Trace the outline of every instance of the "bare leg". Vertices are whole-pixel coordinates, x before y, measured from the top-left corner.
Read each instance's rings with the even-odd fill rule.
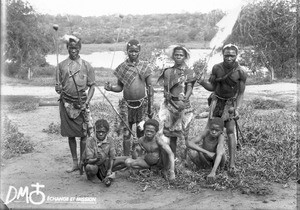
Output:
[[[194,150],[189,149],[188,154],[188,155],[191,160],[197,167],[202,169],[206,169],[211,167],[211,163],[206,159],[202,152],[198,152]]]
[[[120,170],[121,170],[127,167],[125,163],[125,160],[131,157],[127,156],[118,156],[120,157],[116,157],[116,159],[115,159],[112,171],[114,172]]]
[[[131,144],[131,135],[128,129],[125,129],[123,136],[123,152],[124,156],[130,156]],[[129,122],[129,127],[132,131],[132,125],[134,124],[130,123]]]
[[[67,170],[68,173],[78,170],[79,170],[78,164],[77,151],[77,145],[75,137],[68,137],[68,140],[71,153],[73,161],[73,165],[72,168]]]
[[[98,167],[97,165],[87,164],[85,168],[86,175],[88,180],[93,181],[91,182],[95,182],[96,180],[96,175],[98,171]]]
[[[177,142],[177,137],[170,137],[170,147],[173,153],[174,153],[174,157],[176,158],[176,154]]]
[[[229,157],[229,172],[235,173],[235,167],[236,149],[236,138],[234,132],[234,121],[232,120],[227,122],[226,123],[226,129],[228,137],[228,141]]]

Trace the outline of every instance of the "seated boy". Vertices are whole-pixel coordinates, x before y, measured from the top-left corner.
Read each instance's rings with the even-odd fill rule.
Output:
[[[107,137],[109,130],[109,123],[105,119],[101,119],[96,121],[95,126],[95,136],[88,138],[86,142],[86,148],[83,159],[84,161],[84,167],[88,180],[94,181],[96,175],[100,180],[104,182],[106,186],[110,186],[112,180],[115,176],[114,171],[119,170],[126,167],[125,164],[125,159],[129,157],[115,157],[115,149],[112,138]]]
[[[224,143],[224,133],[223,135],[224,122],[221,118],[217,117],[211,119],[209,123],[209,129],[206,129],[202,135],[190,140],[187,145],[191,150],[188,151],[188,155],[194,164],[203,169],[213,167],[210,173],[207,177],[207,181],[210,182],[214,181],[216,176],[216,171],[219,166],[224,167],[226,161]],[[203,141],[202,146],[197,145],[201,140]]]
[[[126,159],[125,163],[128,168],[141,169],[148,169],[152,166],[156,165],[158,166],[162,163],[164,168],[163,172],[166,177],[168,165],[170,168],[170,173],[169,180],[175,180],[174,165],[174,155],[169,145],[167,144],[160,138],[156,135],[159,129],[159,122],[154,119],[150,119],[145,122],[144,127],[144,136],[138,139],[136,143],[135,148],[140,156],[135,159],[130,158]],[[164,152],[167,154],[169,163],[167,163],[167,159],[163,153]]]

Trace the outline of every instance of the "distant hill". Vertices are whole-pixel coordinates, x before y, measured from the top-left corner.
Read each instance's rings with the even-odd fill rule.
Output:
[[[194,13],[172,14],[133,15],[119,16],[113,15],[105,16],[89,17],[73,16],[75,15],[66,16],[56,15],[58,16],[42,15],[42,24],[48,25],[57,24],[59,25],[59,31],[60,35],[73,32],[79,33],[82,37],[83,43],[88,44],[115,43],[119,33],[119,38],[118,42],[122,42],[127,41],[132,38],[136,38],[143,42],[162,42],[173,43],[196,42],[209,42],[216,32],[215,24],[226,14],[220,10],[215,10],[208,13]]]

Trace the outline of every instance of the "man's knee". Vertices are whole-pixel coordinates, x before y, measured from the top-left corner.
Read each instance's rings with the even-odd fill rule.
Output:
[[[129,168],[132,167],[132,163],[135,161],[131,158],[127,158],[125,161],[126,168],[127,167]]]

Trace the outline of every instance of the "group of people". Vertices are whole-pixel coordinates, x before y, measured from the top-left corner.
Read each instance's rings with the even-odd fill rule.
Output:
[[[58,75],[55,88],[56,92],[60,94],[60,101],[61,135],[68,138],[70,150],[73,160],[73,166],[66,172],[71,172],[84,169],[88,179],[92,180],[97,177],[109,187],[111,181],[115,176],[115,171],[126,168],[139,169],[149,169],[156,165],[162,169],[162,175],[172,181],[176,179],[175,172],[175,165],[177,141],[184,141],[188,149],[187,156],[193,163],[202,168],[212,167],[211,172],[208,176],[208,180],[215,180],[217,168],[224,167],[226,161],[224,128],[226,128],[229,152],[229,171],[235,172],[235,165],[237,140],[235,134],[235,125],[233,117],[238,115],[238,110],[241,104],[245,89],[246,73],[236,60],[238,53],[238,46],[230,44],[223,47],[223,62],[215,65],[208,81],[204,80],[204,74],[195,74],[195,71],[187,66],[186,61],[190,58],[189,50],[179,44],[172,48],[171,57],[174,61],[174,65],[163,70],[158,80],[163,86],[164,100],[161,105],[158,115],[159,121],[153,118],[153,110],[154,94],[152,73],[154,69],[151,63],[138,59],[141,49],[140,43],[134,39],[126,43],[127,59],[114,70],[114,74],[117,78],[116,85],[107,82],[103,85],[106,91],[123,92],[123,99],[127,107],[127,131],[123,137],[123,156],[116,156],[114,139],[108,135],[110,127],[106,119],[98,119],[94,125],[89,108],[89,104],[94,94],[95,88],[95,74],[91,65],[80,57],[81,39],[75,36],[71,35],[66,43],[69,54],[68,58],[60,63],[58,67]],[[212,93],[208,99],[210,110],[207,124],[203,132],[194,138],[189,138],[189,127],[193,117],[193,108],[190,102],[194,86],[196,82]],[[80,158],[78,161],[76,137],[80,137]],[[134,123],[136,128],[136,137],[131,136]]]

